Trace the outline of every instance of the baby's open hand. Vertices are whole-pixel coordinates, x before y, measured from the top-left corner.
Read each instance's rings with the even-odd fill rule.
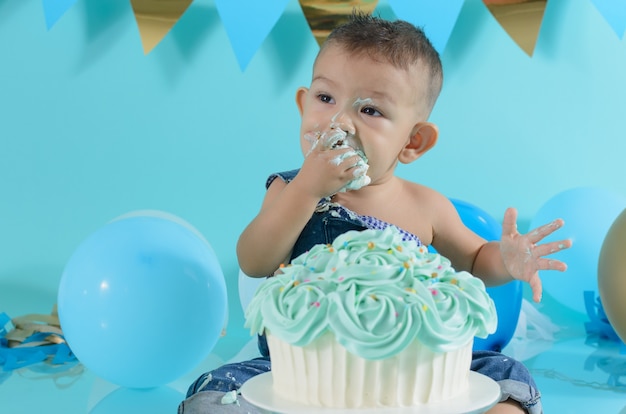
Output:
[[[500,247],[501,253],[505,266],[514,279],[522,280],[529,283],[533,293],[533,301],[540,302],[542,295],[542,285],[538,274],[538,270],[550,270],[565,271],[568,266],[561,261],[543,257],[571,247],[571,240],[565,240],[550,242],[542,244],[536,244],[563,226],[563,220],[559,219],[534,229],[523,235],[517,231],[517,212],[514,208],[510,208],[505,211]]]

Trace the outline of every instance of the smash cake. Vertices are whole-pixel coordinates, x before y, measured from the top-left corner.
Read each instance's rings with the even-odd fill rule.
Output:
[[[253,333],[266,334],[272,362],[273,392],[281,398],[307,405],[337,408],[404,407],[452,399],[469,390],[469,376],[474,336],[485,337],[496,330],[497,318],[494,303],[488,295],[482,281],[466,272],[455,272],[449,260],[412,241],[404,241],[397,228],[391,226],[383,230],[350,231],[336,238],[332,244],[319,244],[296,258],[288,265],[281,268],[282,273],[269,278],[260,285],[246,311],[246,325]]]

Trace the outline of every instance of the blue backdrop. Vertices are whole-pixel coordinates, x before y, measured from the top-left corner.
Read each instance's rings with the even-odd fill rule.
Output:
[[[299,119],[293,99],[297,86],[309,84],[312,63],[318,48],[296,0],[292,0],[244,72],[239,66],[212,0],[195,0],[168,36],[148,55],[144,55],[129,0],[78,1],[48,32],[40,0],[0,1],[0,308],[14,314],[50,311],[64,265],[81,241],[112,219],[131,210],[158,209],[180,216],[201,231],[216,251],[226,277],[230,306],[230,333],[244,323],[237,293],[238,268],[234,248],[239,233],[260,208],[267,174],[299,166],[302,158],[298,142]],[[399,175],[439,189],[444,195],[470,202],[499,219],[510,204],[519,208],[522,230],[548,198],[570,187],[600,185],[626,195],[622,167],[626,144],[622,133],[626,90],[626,45],[589,1],[550,0],[532,59],[524,53],[498,24],[480,0],[466,0],[443,55],[445,86],[431,119],[442,130],[437,147],[414,164],[400,167]],[[4,292],[15,286],[33,287],[44,293],[40,309],[24,309]],[[387,3],[381,0],[378,10],[384,17],[394,17]]]

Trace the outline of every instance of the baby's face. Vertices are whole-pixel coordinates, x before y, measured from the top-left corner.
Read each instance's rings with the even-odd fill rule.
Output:
[[[299,91],[298,100],[302,114],[301,143],[303,154],[307,154],[313,145],[319,144],[318,139],[333,140],[341,135],[336,130],[344,131],[340,144],[349,146],[364,153],[370,167],[368,174],[374,181],[393,173],[398,155],[409,139],[417,123],[425,120],[420,118],[421,98],[424,92],[419,90],[417,68],[413,68],[408,71],[397,68],[390,64],[374,60],[366,56],[354,56],[335,45],[330,45],[323,50],[317,59],[310,88]]]

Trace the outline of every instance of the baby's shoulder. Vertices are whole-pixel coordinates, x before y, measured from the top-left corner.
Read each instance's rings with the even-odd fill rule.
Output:
[[[417,183],[402,179],[402,183],[404,188],[404,192],[409,198],[408,202],[415,202],[421,205],[435,205],[444,204],[449,202],[448,198],[438,191],[430,187]]]
[[[430,187],[417,183],[406,181],[406,189],[404,192],[404,199],[401,203],[406,206],[409,211],[413,211],[417,213],[425,220],[430,222],[434,226],[441,220],[447,220],[452,216],[457,215],[456,210],[451,200],[446,196],[440,192]]]

